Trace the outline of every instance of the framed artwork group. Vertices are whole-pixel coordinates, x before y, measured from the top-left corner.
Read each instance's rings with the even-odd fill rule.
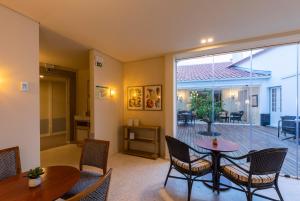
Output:
[[[127,100],[128,110],[136,110],[157,111],[161,111],[162,109],[162,85],[148,85],[146,86],[132,86],[128,87],[127,92]]]

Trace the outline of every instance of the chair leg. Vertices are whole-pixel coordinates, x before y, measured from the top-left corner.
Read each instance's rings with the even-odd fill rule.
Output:
[[[284,201],[280,191],[277,183],[275,183],[275,189],[280,199],[280,201]]]
[[[247,188],[246,197],[247,195],[247,201],[252,201],[253,195],[251,191],[251,188]]]
[[[172,169],[172,164],[170,164],[170,168],[169,168],[167,176],[164,183],[164,187],[166,187],[167,182],[171,171]]]
[[[188,178],[187,182],[188,184],[188,201],[190,201],[191,197],[192,187],[193,182],[192,182],[191,178]]]

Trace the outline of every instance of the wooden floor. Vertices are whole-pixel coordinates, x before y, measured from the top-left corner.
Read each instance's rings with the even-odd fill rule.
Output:
[[[227,139],[240,144],[240,150],[230,154],[236,156],[240,155],[245,154],[251,149],[259,150],[261,149],[273,147],[285,147],[289,149],[288,153],[285,160],[282,170],[282,174],[288,174],[286,175],[297,176],[296,171],[297,167],[296,164],[297,144],[295,140],[291,139],[283,141],[277,137],[277,128],[273,128],[260,126],[253,126],[250,131],[250,126],[246,125],[234,124],[214,124],[212,130],[221,133],[220,138]],[[197,147],[194,143],[197,139],[210,138],[210,137],[200,135],[198,132],[206,130],[206,124],[198,123],[194,125],[177,125],[177,138],[183,141],[198,150],[202,152],[201,148]],[[298,169],[298,173],[300,176],[300,166]],[[298,153],[300,154],[300,144]],[[253,133],[251,138],[250,132]],[[253,143],[249,144],[251,140]],[[284,136],[280,137],[284,139]],[[300,157],[299,162],[300,164]]]

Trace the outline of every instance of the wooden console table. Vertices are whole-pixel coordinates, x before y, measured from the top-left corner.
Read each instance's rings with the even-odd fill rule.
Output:
[[[160,127],[158,126],[137,126],[139,127],[124,126],[123,140],[123,149],[124,153],[132,155],[139,156],[147,158],[156,159],[159,157],[160,153]],[[130,133],[134,133],[130,136]]]

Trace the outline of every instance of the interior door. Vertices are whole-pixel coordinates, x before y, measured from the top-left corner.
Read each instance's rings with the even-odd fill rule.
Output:
[[[271,87],[270,90],[270,112],[271,122],[271,126],[276,127],[278,126],[278,121],[280,120],[281,112],[281,87]]]

